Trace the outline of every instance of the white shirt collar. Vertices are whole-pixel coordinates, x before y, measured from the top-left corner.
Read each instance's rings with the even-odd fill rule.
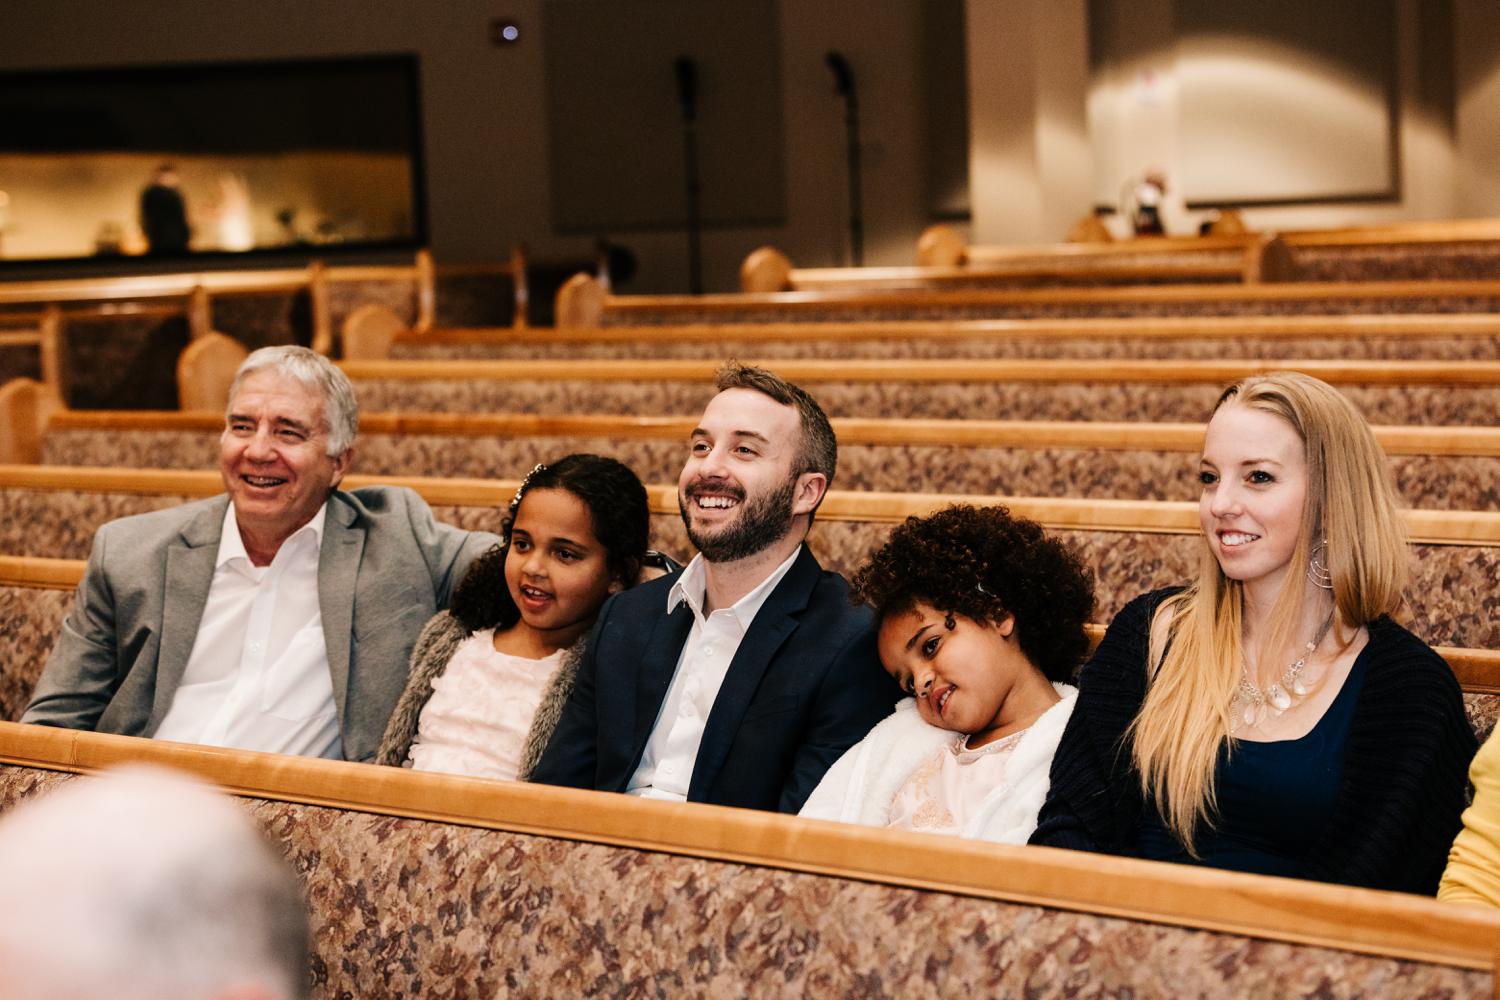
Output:
[[[243,559],[248,563],[250,560],[238,527],[234,505],[232,500],[227,506],[215,563],[215,569],[236,558]],[[306,531],[313,534],[314,552],[319,551],[327,513],[326,501],[310,520],[283,542],[283,546]]]
[[[706,594],[706,562],[700,553],[695,555],[670,589],[667,598],[667,613],[671,614],[685,600],[697,619],[703,621],[702,608]],[[748,626],[775,588],[789,571],[803,548],[800,543],[788,557],[759,584],[727,610],[732,611],[743,628]]]

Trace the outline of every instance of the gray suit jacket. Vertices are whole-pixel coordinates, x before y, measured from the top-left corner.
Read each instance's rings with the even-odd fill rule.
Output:
[[[111,522],[98,529],[78,596],[21,721],[137,736],[152,736],[169,709],[191,652],[211,584],[228,498],[223,496]],[[372,487],[331,494],[321,545],[318,586],[322,621],[345,758],[371,760],[406,680],[409,654],[425,622],[448,603],[450,591],[472,560],[499,540],[491,534],[466,532],[434,521],[430,509],[416,493],[402,488]]]

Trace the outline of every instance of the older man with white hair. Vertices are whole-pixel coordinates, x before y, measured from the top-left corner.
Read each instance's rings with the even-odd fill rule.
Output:
[[[358,411],[351,382],[334,364],[306,348],[282,346],[257,350],[241,365],[231,388],[219,464],[226,493],[207,500],[110,522],[98,530],[77,599],[21,721],[263,751],[364,761],[371,759],[406,680],[409,653],[426,620],[447,605],[451,589],[471,561],[498,541],[494,535],[466,532],[436,522],[426,504],[411,490],[387,487],[338,490],[353,458]]]
[[[230,798],[184,776],[163,770],[136,767],[70,781],[58,790],[18,806],[0,821],[0,996],[13,1000],[295,1000],[307,997],[309,982],[309,930],[302,889],[291,869]]]

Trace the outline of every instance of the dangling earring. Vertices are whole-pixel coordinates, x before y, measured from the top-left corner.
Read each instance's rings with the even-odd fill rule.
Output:
[[[1333,589],[1333,578],[1325,562],[1327,539],[1323,538],[1315,545],[1309,555],[1307,575],[1310,582],[1321,589],[1329,590]]]

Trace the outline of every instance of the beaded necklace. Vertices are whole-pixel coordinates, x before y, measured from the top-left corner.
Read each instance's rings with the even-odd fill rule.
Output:
[[[1263,690],[1250,679],[1248,664],[1242,663],[1242,674],[1231,705],[1231,735],[1243,727],[1252,727],[1264,719],[1275,719],[1311,693],[1312,689],[1302,676],[1307,662],[1331,629],[1334,614],[1331,610],[1312,640],[1305,644],[1300,656],[1290,664],[1280,677]]]

